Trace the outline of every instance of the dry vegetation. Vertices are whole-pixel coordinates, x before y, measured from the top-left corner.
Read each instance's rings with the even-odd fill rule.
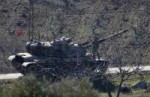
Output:
[[[65,36],[73,38],[73,40],[78,42],[78,43],[86,41],[92,41],[93,36],[96,35],[100,38],[102,38],[110,35],[117,31],[124,29],[130,30],[125,34],[100,44],[100,48],[99,50],[101,57],[105,57],[109,59],[112,64],[118,64],[118,59],[122,60],[122,64],[140,64],[145,65],[150,64],[150,16],[150,0],[33,0],[33,9],[34,7],[33,14],[33,18],[32,18],[34,25],[32,26],[33,28],[34,39],[39,39],[39,35],[41,40],[51,40],[54,36],[58,37]],[[27,40],[28,42],[29,29],[31,26],[29,22],[30,11],[29,6],[29,2],[26,0],[0,0],[0,44],[0,72],[10,72],[15,71],[7,60],[7,58],[9,55],[24,51],[24,45]],[[19,30],[23,30],[25,32],[25,36],[17,36],[15,32]]]

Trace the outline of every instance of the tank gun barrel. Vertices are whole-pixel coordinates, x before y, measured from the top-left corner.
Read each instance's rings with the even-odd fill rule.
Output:
[[[129,30],[122,30],[117,33],[111,35],[102,39],[97,40],[98,43],[101,43],[107,40],[108,39],[110,39],[114,37],[124,33],[128,31]],[[81,44],[84,48],[87,48],[92,46],[93,45],[93,41],[92,43],[86,42],[85,42]]]
[[[105,38],[101,39],[98,40],[99,43],[111,38],[124,33],[128,31],[129,30],[122,30],[117,33],[111,35]]]

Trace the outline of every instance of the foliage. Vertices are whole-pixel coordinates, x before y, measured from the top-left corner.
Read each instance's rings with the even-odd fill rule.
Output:
[[[116,88],[116,84],[109,80],[105,78],[101,77],[98,78],[92,81],[93,83],[93,87],[101,92],[109,92],[107,91],[114,92],[115,91],[117,87]],[[108,76],[107,75],[107,77],[108,77]]]
[[[0,97],[99,97],[99,93],[93,89],[92,88],[92,84],[88,81],[90,80],[84,79],[81,80],[77,79],[68,79],[70,78],[65,79],[61,80],[63,81],[52,83],[46,80],[38,80],[34,77],[33,76],[29,76],[29,77],[24,78],[14,81],[10,84],[6,85],[1,85],[0,90]]]
[[[87,80],[86,79],[82,80],[73,79],[71,80],[65,79],[63,80],[59,83],[55,83],[52,87],[52,89],[55,96],[55,94],[59,97],[98,97],[98,92],[92,89],[92,84]]]

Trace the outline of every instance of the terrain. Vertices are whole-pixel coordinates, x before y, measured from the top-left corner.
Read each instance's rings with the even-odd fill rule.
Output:
[[[101,39],[121,30],[126,29],[130,30],[126,33],[117,37],[110,39],[100,44],[99,50],[100,56],[108,59],[112,67],[118,64],[129,65],[137,64],[144,65],[149,65],[150,63],[150,4],[150,0],[32,0],[32,2],[25,0],[0,0],[0,20],[1,18],[0,25],[0,72],[5,73],[12,72],[16,72],[7,59],[9,55],[25,51],[25,45],[28,40],[32,37],[36,40],[47,41],[64,36],[72,38],[74,42],[81,43],[87,41],[92,42],[94,37],[96,36]],[[91,50],[89,47],[88,51],[91,52]]]

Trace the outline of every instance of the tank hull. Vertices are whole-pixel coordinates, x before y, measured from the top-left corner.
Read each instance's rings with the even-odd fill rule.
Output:
[[[12,65],[18,72],[23,74],[24,75],[33,74],[37,76],[45,76],[50,78],[56,78],[70,76],[80,77],[89,76],[95,76],[101,73],[105,73],[108,67],[108,61],[106,60],[98,59],[92,60],[89,58],[88,57],[85,59],[80,60],[76,59],[73,60],[69,59],[63,59],[46,57],[33,56],[28,53],[19,53],[16,55],[9,56],[13,58],[10,60],[10,58],[8,59],[11,61]],[[18,57],[19,55],[20,59]],[[23,62],[21,61],[22,59],[23,61]]]

